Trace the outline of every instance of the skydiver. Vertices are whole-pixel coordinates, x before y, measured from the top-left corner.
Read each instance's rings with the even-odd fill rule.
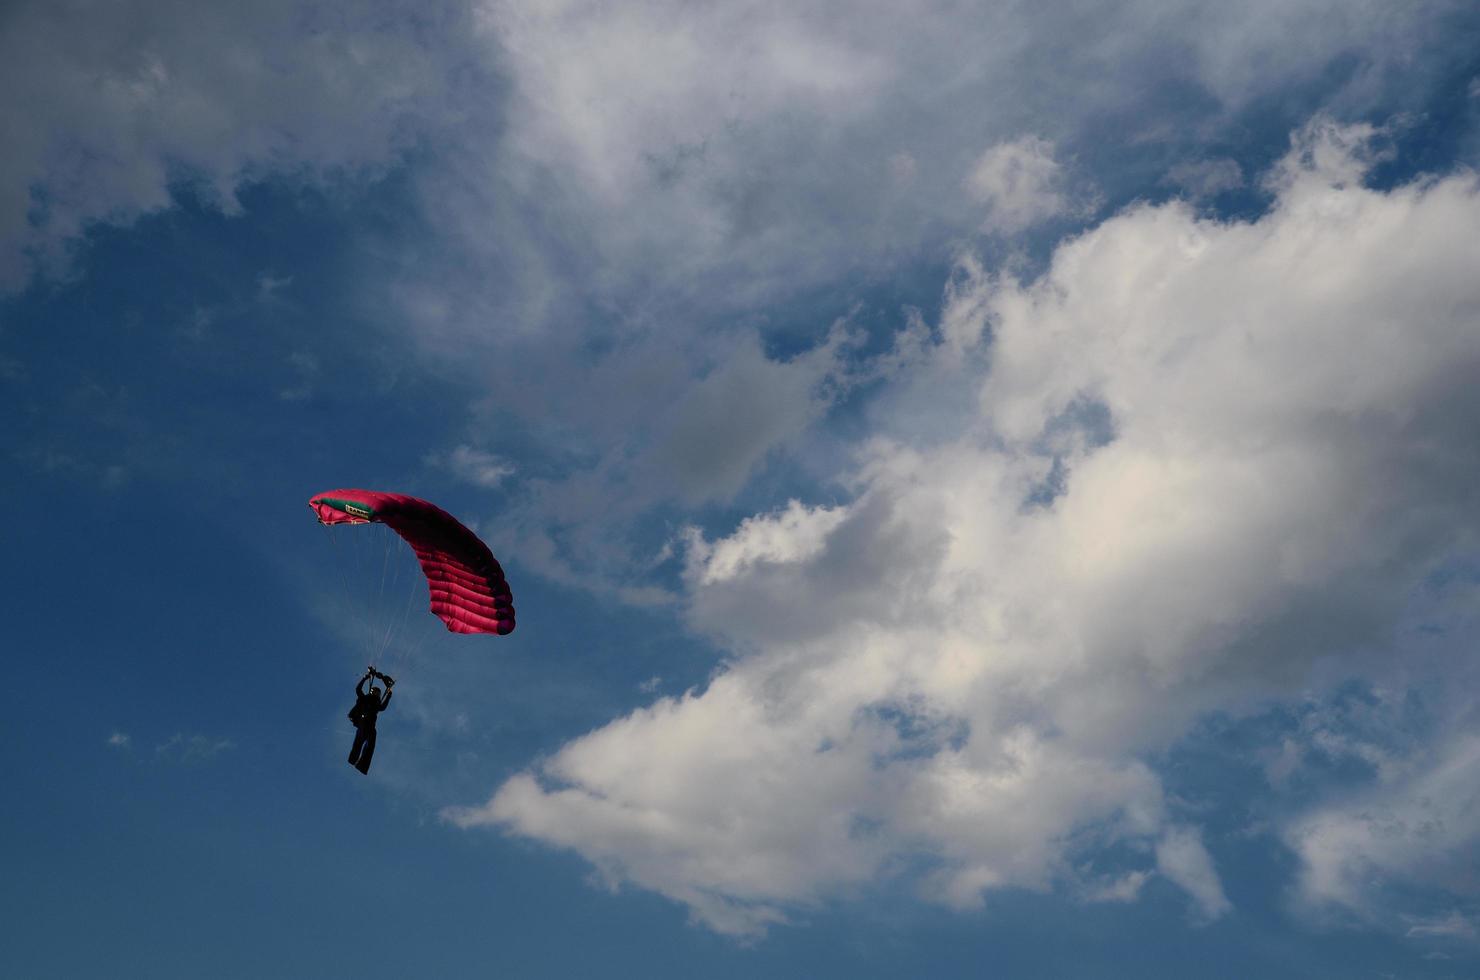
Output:
[[[356,735],[347,761],[363,774],[368,774],[376,742],[376,716],[387,707],[391,698],[394,681],[390,676],[376,670],[372,665],[356,686],[356,702],[347,715],[356,728]],[[373,678],[383,679],[387,685],[383,696],[380,688],[372,685],[368,693],[364,689],[365,684]]]

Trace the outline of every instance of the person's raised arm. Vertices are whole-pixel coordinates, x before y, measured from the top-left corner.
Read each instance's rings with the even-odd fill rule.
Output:
[[[370,679],[370,675],[367,673],[360,681],[357,685],[356,690],[357,697],[364,697],[365,695],[364,684]]]

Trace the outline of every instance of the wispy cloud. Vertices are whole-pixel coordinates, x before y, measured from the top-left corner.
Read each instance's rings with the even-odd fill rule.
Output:
[[[1426,747],[1417,767],[1332,803],[1316,807],[1292,820],[1283,834],[1302,864],[1297,884],[1300,899],[1318,911],[1335,907],[1379,925],[1393,919],[1392,892],[1403,887],[1428,886],[1463,898],[1476,898],[1471,858],[1480,839],[1480,831],[1468,817],[1480,803],[1475,780],[1480,771],[1480,732],[1455,732],[1447,744]],[[1445,924],[1428,922],[1409,927],[1409,936],[1438,935]],[[1459,928],[1463,919],[1445,920],[1451,930]]]
[[[1166,182],[1181,188],[1195,197],[1208,197],[1244,186],[1245,182],[1242,168],[1233,159],[1222,158],[1207,160],[1184,161],[1171,168],[1166,175]]]
[[[1405,933],[1408,938],[1423,939],[1435,938],[1474,941],[1480,933],[1475,921],[1455,909],[1444,916],[1426,920],[1415,920]]]
[[[622,308],[646,308],[654,297],[683,298],[710,310],[738,311],[862,269],[879,271],[903,254],[974,232],[983,217],[962,181],[976,169],[1005,229],[1057,212],[1066,199],[1054,180],[1057,164],[1111,120],[1126,127],[1126,140],[1143,139],[1190,150],[1255,100],[1288,87],[1314,84],[1333,61],[1361,52],[1364,83],[1425,84],[1418,52],[1431,40],[1447,0],[1383,10],[1370,3],[1311,0],[1264,9],[1257,18],[1205,0],[1161,3],[1152,19],[1141,5],[1087,8],[1067,2],[965,8],[915,1],[849,10],[843,19],[827,4],[786,8],[760,0],[713,6],[665,0],[618,8],[586,0],[539,7],[493,0],[477,6],[478,38],[507,57],[499,66],[514,88],[499,130],[508,140],[467,149],[470,159],[498,159],[517,183],[544,179],[562,190],[540,202],[545,221],[515,237],[516,212],[498,199],[497,182],[470,185],[449,173],[437,178],[442,225],[477,251],[520,249],[514,286],[521,299],[500,309],[521,319],[566,318],[561,296],[591,290]],[[1199,119],[1146,119],[1145,100],[1163,96],[1173,116],[1191,99],[1207,101]],[[428,336],[447,337],[449,290],[437,283],[412,292],[442,297]],[[485,319],[470,308],[465,318],[483,335]],[[1024,138],[1026,121],[1048,121]],[[581,229],[566,241],[559,228]]]
[[[1216,919],[1231,911],[1232,907],[1225,895],[1219,876],[1198,832],[1189,828],[1180,827],[1169,830],[1156,846],[1156,868],[1170,880],[1185,890],[1194,900],[1198,916],[1207,922]]]
[[[497,487],[517,471],[511,462],[485,450],[463,443],[446,453],[430,453],[423,459],[426,464],[444,469],[457,478],[474,486],[490,489]]]
[[[294,351],[288,355],[287,362],[297,377],[296,383],[279,391],[279,398],[285,401],[293,402],[306,400],[313,396],[314,384],[320,373],[320,365],[317,356],[307,351]]]
[[[192,764],[206,762],[235,747],[235,743],[229,739],[199,734],[176,733],[155,746],[155,758],[160,761],[183,764]]]
[[[82,15],[70,4],[23,2],[11,5],[0,49],[0,79],[11,96],[6,112],[7,147],[0,175],[0,289],[18,287],[36,263],[54,271],[65,266],[69,242],[96,221],[124,222],[171,204],[171,184],[188,175],[200,195],[231,214],[239,210],[235,192],[242,182],[276,171],[300,177],[382,168],[397,157],[405,129],[440,118],[449,95],[435,55],[408,27],[415,11],[393,4],[370,16],[333,14],[334,36],[302,27],[325,19],[328,9],[318,4],[268,4],[248,14],[226,3],[152,3],[133,0]],[[441,5],[450,20],[458,20],[459,4]],[[462,30],[440,38],[449,44]]]
[[[257,284],[258,299],[262,301],[273,301],[277,295],[293,282],[293,276],[284,276],[280,277],[264,272],[258,277]]]

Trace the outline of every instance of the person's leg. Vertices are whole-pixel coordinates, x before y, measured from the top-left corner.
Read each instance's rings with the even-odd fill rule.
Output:
[[[355,737],[347,761],[352,765],[358,764],[367,739],[367,734],[364,728],[357,727]]]
[[[376,733],[373,727],[366,731],[365,743],[356,766],[362,774],[368,774],[376,743]]]

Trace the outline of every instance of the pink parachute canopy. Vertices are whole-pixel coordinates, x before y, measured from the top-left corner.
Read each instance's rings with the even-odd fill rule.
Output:
[[[500,566],[487,546],[471,531],[446,512],[427,501],[405,495],[357,489],[336,489],[312,496],[309,503],[322,525],[380,523],[387,525],[413,548],[428,581],[431,612],[444,622],[450,631],[468,634],[508,634],[515,628],[515,614],[510,590]]]

